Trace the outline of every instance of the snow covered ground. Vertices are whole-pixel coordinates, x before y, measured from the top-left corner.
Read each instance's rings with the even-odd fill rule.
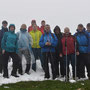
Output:
[[[4,79],[2,74],[0,74],[0,85],[6,84],[15,83],[22,81],[43,81],[44,79],[44,73],[41,67],[40,62],[41,61],[37,60],[37,71],[35,72],[32,70],[30,70],[31,75],[30,73],[30,75],[25,74],[21,76],[19,75],[21,77],[16,78],[12,76],[10,76],[11,74],[12,66],[12,62],[13,61],[9,62],[8,66],[10,79],[9,77],[9,79],[5,78]],[[23,65],[23,71],[25,71],[26,66],[25,65],[26,63],[24,58],[22,63]]]
[[[0,86],[4,84],[17,83],[17,82],[26,81],[41,81],[45,80],[44,77],[44,72],[41,67],[40,60],[37,60],[37,70],[35,73],[31,68],[30,73],[32,74],[29,75],[25,74],[17,78],[16,78],[12,76],[11,75],[9,79],[3,78],[3,76],[4,75],[0,74]],[[12,62],[9,62],[8,66],[9,72],[9,76],[11,74],[12,66]],[[23,63],[22,61],[23,67],[23,71],[25,71],[25,70],[26,66],[25,68],[26,61],[25,63],[25,58],[23,58]],[[64,81],[66,79],[64,78],[59,78],[57,79],[56,80]],[[70,82],[73,83],[76,81],[71,79],[70,78]],[[71,69],[72,69],[71,65],[70,68]],[[72,74],[73,73],[69,74],[72,75]],[[52,80],[51,78],[50,80]],[[49,66],[50,66],[50,65],[49,64]],[[51,71],[51,70],[50,69],[50,71]],[[87,79],[87,78],[86,77],[86,79]]]

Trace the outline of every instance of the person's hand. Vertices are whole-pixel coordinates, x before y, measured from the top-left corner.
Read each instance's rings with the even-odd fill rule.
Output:
[[[79,55],[81,53],[77,52],[76,51],[76,55]]]
[[[46,42],[46,44],[44,45],[51,46],[51,43],[50,42]]]
[[[62,57],[63,55],[62,56],[61,52],[59,56]]]
[[[48,45],[48,43],[47,41],[45,45]]]
[[[5,52],[5,50],[2,50],[2,54],[6,53]]]
[[[48,42],[48,46],[51,46],[51,44],[52,43]]]

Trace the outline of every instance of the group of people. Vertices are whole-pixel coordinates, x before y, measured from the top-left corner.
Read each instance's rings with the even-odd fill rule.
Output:
[[[26,24],[22,24],[19,32],[15,33],[15,24],[10,24],[8,29],[7,27],[8,23],[7,21],[3,21],[2,24],[2,28],[0,31],[0,73],[3,73],[3,77],[5,78],[9,78],[8,71],[8,63],[11,57],[13,62],[13,63],[11,75],[15,77],[19,77],[18,74],[23,75],[24,73],[23,69],[22,68],[22,55],[24,55],[26,62],[26,66],[25,73],[30,74],[30,70],[31,66],[32,68],[36,73],[36,60],[39,59],[40,59],[41,64],[42,68],[45,73],[45,77],[44,78],[48,79],[50,78],[49,63],[51,64],[52,78],[53,79],[55,79],[59,77],[65,77],[67,73],[67,77],[69,80],[69,73],[70,71],[69,66],[71,63],[72,69],[73,76],[72,74],[73,79],[75,79],[75,75],[79,78],[85,78],[85,68],[86,66],[88,79],[90,79],[90,23],[87,24],[86,28],[81,24],[78,25],[76,32],[74,35],[72,35],[69,28],[67,26],[62,34],[60,27],[58,26],[55,27],[53,31],[55,32],[53,34],[52,31],[50,27],[50,25],[46,24],[46,23],[43,19],[41,22],[41,27],[37,26],[36,20],[32,20],[31,22],[31,26],[30,26],[27,31],[27,27]],[[35,60],[32,64],[31,61],[32,53],[33,55]]]

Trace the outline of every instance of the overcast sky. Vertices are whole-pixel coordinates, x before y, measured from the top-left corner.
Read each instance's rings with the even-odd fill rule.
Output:
[[[51,25],[51,29],[53,30],[53,28],[58,24],[61,28],[63,32],[63,30],[66,26],[70,28],[72,33],[74,33],[76,29],[78,24],[81,23],[85,25],[85,27],[87,23],[90,22],[90,0],[0,0],[0,26],[1,28],[1,24],[2,20],[6,20],[10,23],[12,23],[16,24],[16,31],[18,31],[21,25],[21,24],[25,23],[28,27],[31,23],[32,18],[33,19],[37,20],[37,24],[40,26],[41,19],[42,20],[46,20],[47,23]]]

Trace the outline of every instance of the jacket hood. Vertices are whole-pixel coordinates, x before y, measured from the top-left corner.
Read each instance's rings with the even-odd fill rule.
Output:
[[[81,33],[86,31],[86,29],[84,28]],[[76,31],[79,33],[81,32],[77,29]]]
[[[15,24],[10,24],[9,27],[9,31],[11,26],[12,27],[13,26],[15,30]]]
[[[61,30],[59,26],[56,26],[54,29],[54,33],[56,33],[56,30],[59,30],[59,33],[61,33]]]

